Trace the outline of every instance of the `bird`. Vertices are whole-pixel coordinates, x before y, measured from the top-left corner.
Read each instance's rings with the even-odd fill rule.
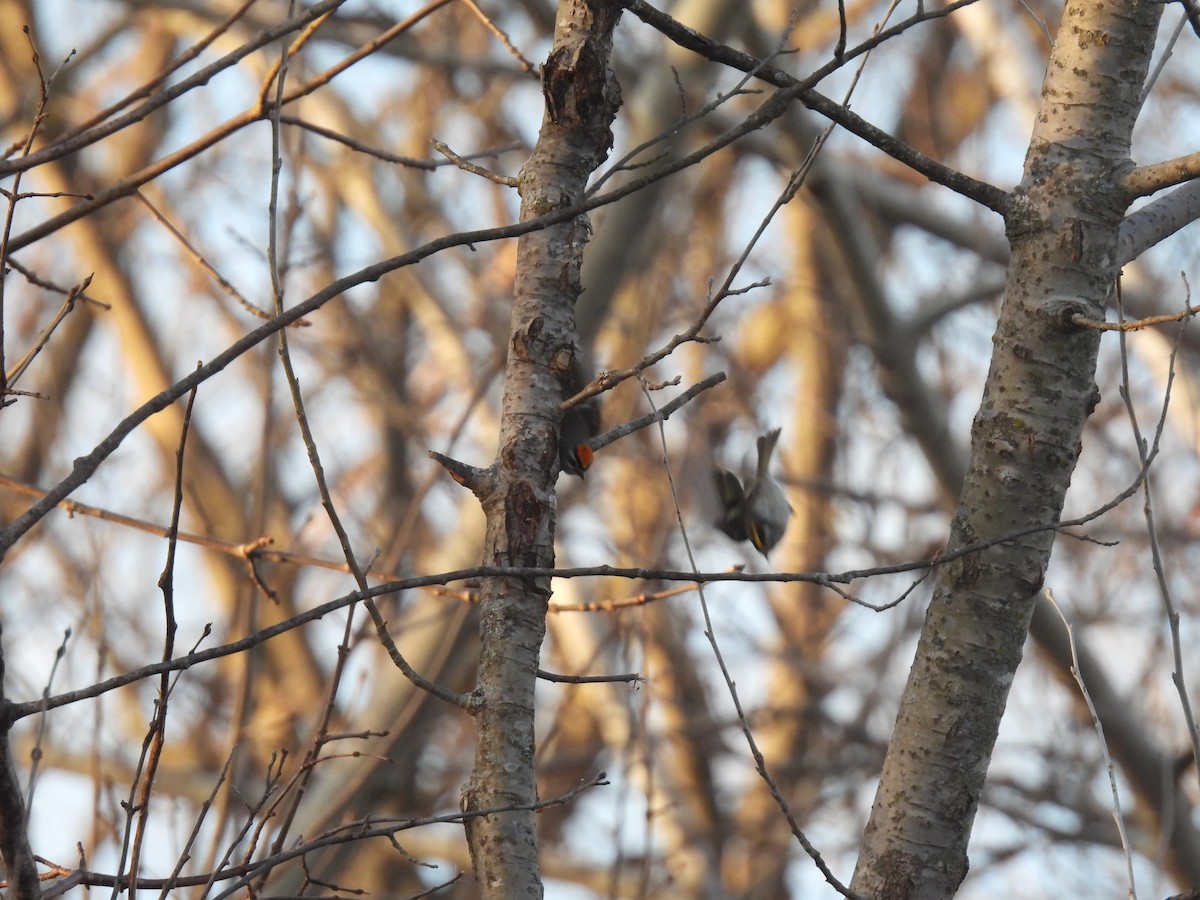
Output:
[[[589,441],[598,434],[600,429],[600,406],[598,396],[592,396],[564,411],[560,426],[558,447],[561,472],[583,478],[593,462],[594,454]],[[569,398],[584,388],[590,380],[577,352],[572,366],[571,377],[564,398]]]
[[[753,546],[766,558],[783,537],[793,511],[782,488],[769,474],[770,462],[781,431],[777,428],[760,435],[756,442],[758,458],[754,478],[744,485],[735,474],[720,468],[714,469],[714,479],[720,503],[720,514],[715,524],[718,529],[735,541],[750,540]]]

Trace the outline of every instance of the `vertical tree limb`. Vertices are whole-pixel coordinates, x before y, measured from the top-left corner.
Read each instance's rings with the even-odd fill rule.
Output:
[[[1126,201],[1112,180],[1128,162],[1132,129],[1138,112],[1161,6],[1068,2],[1044,81],[1042,106],[1027,155],[1024,180],[1005,213],[1013,253],[984,396],[973,425],[971,462],[952,528],[949,550],[1058,518],[1080,449],[1082,430],[1099,397],[1094,381],[1099,337],[1070,323],[1072,314],[1101,318],[1118,271],[1118,235]],[[952,897],[968,871],[967,843],[1002,716],[1053,544],[1053,531],[1044,531],[991,547],[940,569],[889,749],[851,889],[876,898]]]
[[[483,561],[502,565],[552,566],[556,507],[554,488],[561,400],[567,394],[577,345],[573,306],[580,292],[582,252],[591,228],[585,215],[519,239],[498,458],[486,483],[477,488],[487,519]],[[481,585],[481,645],[477,689],[477,745],[473,773],[462,798],[465,811],[510,806],[524,809],[468,819],[467,831],[474,868],[484,897],[542,897],[542,888],[532,804],[536,799],[534,689],[550,591],[548,578],[487,578]],[[559,5],[553,48],[542,72],[546,107],[539,140],[520,177],[522,221],[581,201],[588,178],[612,146],[611,126],[620,104],[620,92],[610,65],[613,32],[621,7],[598,0],[562,0]]]

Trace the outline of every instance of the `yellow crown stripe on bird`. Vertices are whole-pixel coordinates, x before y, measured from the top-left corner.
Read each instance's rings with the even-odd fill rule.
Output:
[[[769,474],[770,461],[780,434],[780,429],[776,428],[757,437],[757,464],[754,478],[743,486],[735,474],[722,469],[715,469],[714,476],[721,505],[720,516],[715,526],[735,541],[750,540],[753,546],[766,557],[783,537],[793,511],[782,488]]]

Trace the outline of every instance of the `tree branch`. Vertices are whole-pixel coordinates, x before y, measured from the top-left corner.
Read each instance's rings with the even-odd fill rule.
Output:
[[[789,98],[794,98],[930,180],[978,202],[994,211],[1004,213],[1008,199],[1007,192],[941,164],[868,122],[844,106],[817,92],[813,87],[845,63],[923,21],[944,16],[977,0],[962,0],[937,10],[919,12],[907,20],[887,29],[819,69],[802,81],[749,55],[720,43],[687,27],[641,0],[617,0],[620,4],[673,42],[710,60],[744,72],[752,72],[762,80],[786,91]]]

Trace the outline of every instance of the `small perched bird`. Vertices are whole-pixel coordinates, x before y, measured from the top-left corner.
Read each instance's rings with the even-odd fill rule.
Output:
[[[757,438],[758,459],[754,479],[743,485],[735,474],[723,469],[714,469],[714,477],[721,507],[716,527],[735,541],[750,540],[754,547],[767,558],[770,551],[781,540],[792,514],[792,509],[782,488],[769,475],[770,461],[780,433],[778,427]]]
[[[600,409],[598,396],[593,396],[565,411],[560,425],[559,440],[559,456],[561,471],[582,478],[592,463],[594,454],[589,442],[600,431]],[[564,400],[586,387],[590,380],[577,352],[570,381]]]

